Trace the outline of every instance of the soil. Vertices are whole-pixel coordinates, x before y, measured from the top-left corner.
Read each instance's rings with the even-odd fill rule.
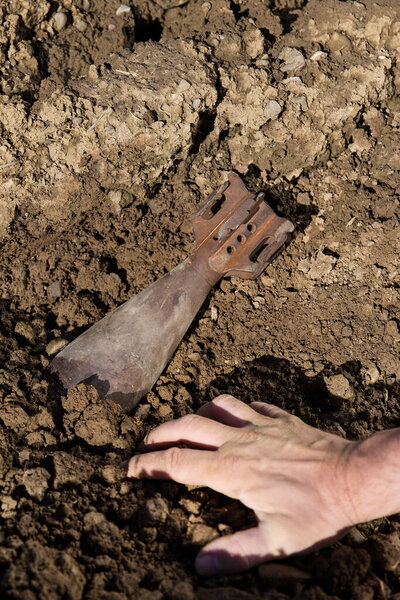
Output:
[[[244,575],[204,580],[195,575],[192,561],[199,547],[213,538],[250,525],[253,514],[238,503],[203,488],[190,488],[170,482],[125,482],[116,466],[131,454],[144,435],[160,422],[191,412],[218,393],[229,392],[245,401],[268,399],[315,425],[350,439],[361,439],[380,429],[399,426],[400,357],[399,245],[400,9],[398,1],[229,0],[137,0],[129,11],[116,15],[120,1],[84,0],[3,0],[0,9],[0,242],[1,246],[0,385],[0,501],[0,597],[14,599],[157,600],[253,600],[400,599],[400,521],[398,515],[354,528],[342,541],[311,555],[260,566]],[[256,282],[225,278],[211,294],[163,375],[132,415],[124,415],[113,402],[99,402],[95,390],[80,386],[61,401],[49,398],[45,370],[53,354],[90,325],[181,261],[193,246],[190,217],[206,194],[222,182],[231,169],[242,175],[250,190],[264,190],[271,205],[297,225],[293,242]]]

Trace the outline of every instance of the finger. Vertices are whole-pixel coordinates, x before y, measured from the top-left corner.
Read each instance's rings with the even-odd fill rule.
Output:
[[[144,448],[154,445],[185,443],[192,444],[206,448],[215,449],[231,439],[235,431],[231,428],[208,418],[192,414],[188,414],[181,418],[164,423],[153,430],[145,437],[142,444]]]
[[[172,479],[180,483],[191,485],[198,485],[211,486],[212,482],[213,468],[215,461],[215,453],[206,451],[173,447],[165,450],[136,455],[129,460],[125,468],[127,477],[140,479],[144,478],[155,479]]]
[[[251,403],[250,402],[250,407],[254,410],[263,415],[272,418],[276,418],[284,416],[290,414],[275,405],[270,404],[265,402],[260,402],[256,401]]]
[[[212,419],[233,427],[242,427],[250,423],[254,423],[254,419],[257,418],[257,413],[244,403],[230,395],[225,394],[217,397],[213,400],[205,404],[195,414]]]
[[[198,573],[205,576],[234,573],[246,570],[262,562],[268,558],[273,558],[266,550],[267,543],[265,533],[259,525],[258,527],[238,532],[234,534],[218,538],[207,545],[201,551],[196,558],[195,566]]]

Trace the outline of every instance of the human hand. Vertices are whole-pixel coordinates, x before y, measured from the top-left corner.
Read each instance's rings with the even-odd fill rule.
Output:
[[[358,444],[318,430],[273,405],[261,402],[252,402],[249,406],[229,395],[222,395],[201,407],[196,415],[189,415],[160,425],[147,435],[142,444],[143,453],[133,456],[126,466],[127,476],[135,478],[170,479],[190,485],[204,485],[240,501],[255,512],[258,522],[256,527],[216,539],[203,548],[196,559],[196,570],[203,575],[240,572],[264,561],[310,550],[331,542],[357,522],[352,505],[348,481],[347,465],[351,454]],[[188,444],[195,448],[178,448],[172,444]]]

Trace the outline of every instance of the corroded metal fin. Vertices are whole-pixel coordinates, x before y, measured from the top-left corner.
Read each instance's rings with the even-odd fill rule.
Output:
[[[194,255],[200,256],[207,261],[210,272],[224,274],[235,275],[245,278],[255,278],[260,275],[276,254],[289,242],[294,226],[289,220],[279,217],[265,201],[263,193],[256,195],[248,191],[240,177],[232,173],[224,186],[210,196],[193,218],[193,224],[196,240]]]

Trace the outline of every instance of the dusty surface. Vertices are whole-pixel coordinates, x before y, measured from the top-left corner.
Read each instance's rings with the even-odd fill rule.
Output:
[[[171,483],[122,481],[114,466],[129,455],[146,432],[158,423],[194,410],[218,392],[230,392],[244,400],[269,399],[310,422],[353,440],[400,423],[399,398],[400,367],[399,244],[400,11],[397,0],[350,2],[309,0],[136,2],[132,11],[116,16],[119,2],[94,0],[37,1],[8,0],[0,6],[0,231],[1,257],[0,374],[1,476],[0,589],[2,597],[17,599],[157,600],[346,599],[400,598],[400,522],[397,516],[354,529],[341,543],[313,555],[262,567],[242,576],[203,581],[195,575],[192,561],[198,548],[213,537],[247,526],[253,516],[238,504],[203,489],[190,490]],[[295,240],[258,281],[224,280],[208,300],[163,376],[133,416],[125,416],[111,403],[99,403],[92,389],[77,389],[63,403],[49,401],[43,373],[52,355],[83,329],[182,260],[193,245],[189,219],[199,202],[232,169],[238,171],[252,190],[264,189],[274,207],[297,223]]]

